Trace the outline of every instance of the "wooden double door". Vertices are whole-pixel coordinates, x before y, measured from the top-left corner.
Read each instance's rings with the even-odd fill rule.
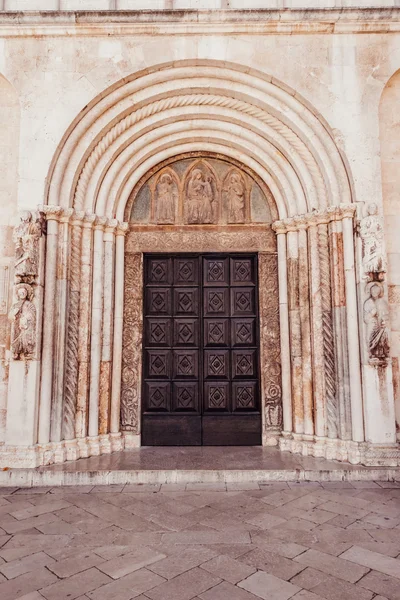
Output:
[[[144,256],[144,345],[142,407],[142,445],[257,445],[261,443],[260,388],[259,381],[259,342],[257,260],[257,254],[185,254],[163,255],[149,254]]]

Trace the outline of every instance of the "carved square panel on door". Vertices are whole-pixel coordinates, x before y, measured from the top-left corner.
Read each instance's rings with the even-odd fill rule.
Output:
[[[233,411],[244,411],[255,410],[257,407],[257,381],[236,381],[232,383],[233,406]]]
[[[206,379],[229,379],[229,350],[204,350],[204,365],[205,371],[204,375]]]
[[[193,379],[197,379],[198,375],[198,350],[174,350],[173,361],[174,364],[173,369],[173,375],[174,379],[183,379],[188,378]]]
[[[228,411],[230,402],[229,401],[229,383],[225,382],[218,381],[214,382],[205,382],[204,387],[204,404],[205,412],[212,411]]]
[[[203,308],[204,312],[204,316],[209,317],[213,316],[218,317],[225,316],[229,317],[229,288],[204,288],[204,304]]]
[[[174,315],[189,316],[197,316],[199,311],[198,292],[198,288],[174,288]]]
[[[229,346],[229,319],[204,319],[204,344],[206,347],[215,346]]]
[[[153,347],[169,347],[171,344],[171,319],[149,318],[146,321],[146,327],[145,336],[147,340],[147,345]]]
[[[147,309],[146,311],[148,315],[155,315],[159,316],[171,314],[171,293],[169,288],[149,288],[147,296]]]
[[[198,411],[198,386],[197,382],[193,383],[185,382],[175,382],[173,385],[173,402],[172,411]]]
[[[180,318],[174,320],[174,337],[173,346],[198,346],[198,319],[186,319]]]
[[[147,274],[147,283],[153,285],[169,285],[171,282],[171,259],[167,258],[157,259],[159,258],[149,259],[146,272]]]
[[[170,382],[161,382],[157,383],[151,382],[146,382],[145,389],[147,400],[147,410],[152,411],[160,411],[165,412],[169,411],[170,407]]]
[[[231,332],[232,346],[255,346],[256,344],[255,319],[253,318],[248,319],[243,318],[239,319],[231,319]]]
[[[256,358],[256,350],[232,350],[232,379],[243,378],[251,378],[256,377],[257,373]]]
[[[231,288],[231,304],[232,316],[246,316],[255,315],[256,306],[255,303],[255,288],[244,288],[238,287],[236,288]]]
[[[170,350],[148,350],[146,360],[147,369],[146,378],[151,379],[170,379]]]
[[[237,286],[247,286],[254,283],[255,279],[254,268],[254,258],[230,258],[230,270],[231,284]]]
[[[191,259],[187,258],[174,258],[174,285],[187,286],[194,285],[198,285],[198,278],[199,258],[193,258]]]
[[[203,280],[205,286],[218,286],[229,285],[229,267],[228,258],[203,258]]]

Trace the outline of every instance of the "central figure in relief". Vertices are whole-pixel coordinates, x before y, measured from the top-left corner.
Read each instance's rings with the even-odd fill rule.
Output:
[[[187,222],[190,224],[204,224],[213,223],[213,209],[214,195],[211,182],[211,178],[203,173],[200,169],[195,168],[190,177],[187,188]]]

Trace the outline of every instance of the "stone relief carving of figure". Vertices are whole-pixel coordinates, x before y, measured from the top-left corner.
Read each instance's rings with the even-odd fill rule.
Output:
[[[173,224],[175,221],[175,210],[177,195],[177,188],[170,173],[163,173],[161,176],[156,186],[155,203],[156,201],[155,219],[158,224]]]
[[[388,321],[389,317],[388,305],[386,301],[383,297],[383,287],[376,283],[370,287],[369,292],[370,297],[364,302],[364,321],[366,325],[367,333],[367,340],[370,363],[385,363],[388,359],[390,350]]]
[[[13,322],[13,327],[11,345],[11,349],[14,360],[29,359],[34,358],[36,343],[36,308],[32,301],[33,295],[33,289],[29,284],[21,283],[15,286],[16,301],[11,308],[9,315],[9,319]]]
[[[375,203],[371,203],[367,208],[367,213],[365,217],[361,219],[360,226],[360,234],[362,241],[363,269],[367,279],[371,280],[378,279],[383,279],[383,274],[387,269],[383,245],[384,238],[382,218],[378,214],[378,208]]]
[[[232,172],[229,176],[224,190],[228,205],[228,223],[245,223],[245,191],[246,193],[245,185],[240,174],[236,172]]]
[[[214,204],[215,200],[211,177],[203,173],[201,169],[195,168],[192,172],[187,187],[186,198],[187,222],[190,224],[208,224],[214,222]]]
[[[15,276],[17,282],[26,281],[24,282],[33,283],[34,279],[38,274],[39,262],[39,240],[44,232],[44,221],[41,215],[34,220],[32,213],[28,211],[24,211],[20,217],[20,223],[15,228],[13,234],[13,240],[15,244]]]

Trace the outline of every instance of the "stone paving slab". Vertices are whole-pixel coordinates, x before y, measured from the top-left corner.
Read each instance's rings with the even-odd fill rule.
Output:
[[[273,600],[400,600],[400,486],[380,481],[371,482],[367,487],[347,481],[342,485],[318,482],[312,484],[276,483],[238,486],[148,485],[120,485],[107,488],[95,486],[70,488],[66,487],[16,488],[0,489],[0,549],[0,600],[7,600]],[[23,530],[15,524],[25,524]]]

